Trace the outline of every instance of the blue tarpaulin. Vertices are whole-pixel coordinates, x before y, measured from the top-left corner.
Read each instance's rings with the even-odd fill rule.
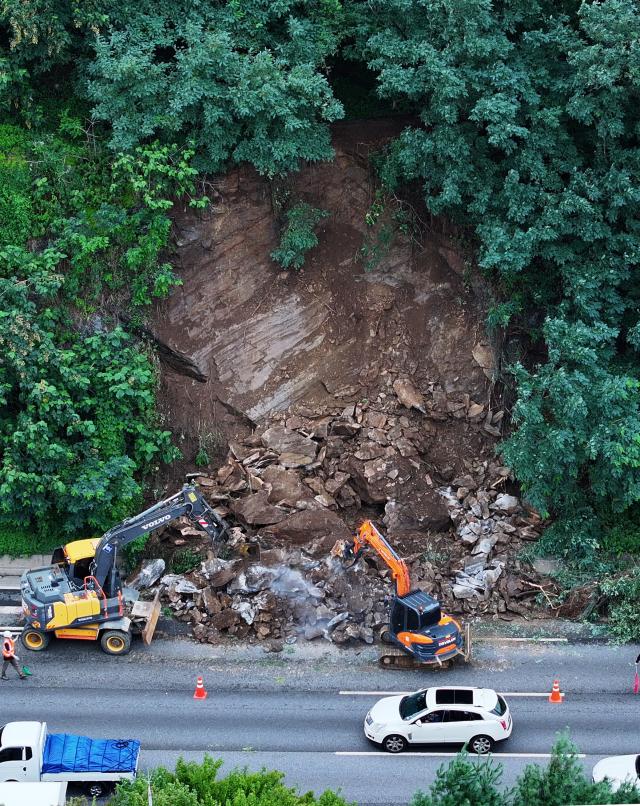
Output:
[[[135,772],[140,746],[140,742],[136,740],[93,739],[88,737],[66,734],[47,734],[43,757],[42,773],[100,772],[104,773],[127,772]]]

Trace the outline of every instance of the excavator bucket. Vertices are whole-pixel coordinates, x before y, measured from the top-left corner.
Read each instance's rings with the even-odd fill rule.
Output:
[[[153,637],[161,611],[160,598],[160,591],[159,589],[154,598],[151,602],[136,601],[133,606],[131,615],[134,620],[145,623],[141,633],[144,644],[148,645],[152,642]]]
[[[342,560],[347,559],[350,555],[348,541],[343,539],[336,542],[330,552],[330,555],[338,558]]]

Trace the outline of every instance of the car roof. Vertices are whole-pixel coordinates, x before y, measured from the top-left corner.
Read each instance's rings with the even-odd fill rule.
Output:
[[[494,708],[497,702],[497,695],[494,690],[485,688],[457,686],[435,687],[427,689],[425,695],[425,704],[429,710],[440,706],[447,707],[472,707],[484,710],[490,710]]]

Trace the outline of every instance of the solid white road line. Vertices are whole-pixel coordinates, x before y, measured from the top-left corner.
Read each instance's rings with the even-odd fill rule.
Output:
[[[492,638],[491,641],[495,641],[497,643],[528,644],[569,644],[569,638]],[[476,641],[481,641],[482,639],[476,637]]]
[[[399,695],[404,696],[415,692],[403,691],[369,691],[341,690],[338,694],[348,696],[394,696]],[[499,692],[505,697],[519,697],[523,698],[528,697],[549,697],[549,692]],[[560,693],[563,698],[565,693]]]
[[[495,637],[483,639],[479,637],[474,639],[477,642],[489,641],[499,643],[509,642],[518,643],[528,643],[532,642],[545,643],[568,643],[568,638],[564,637],[535,638],[513,637]]]
[[[338,756],[376,756],[400,758],[407,757],[425,757],[444,758],[455,757],[460,754],[453,752],[415,752],[413,751],[393,754],[382,751],[336,751],[334,754]],[[496,753],[490,754],[493,758],[499,760],[503,758],[551,758],[553,754],[547,753],[501,753]],[[586,758],[587,754],[576,754],[576,758]],[[483,759],[483,756],[478,757]]]

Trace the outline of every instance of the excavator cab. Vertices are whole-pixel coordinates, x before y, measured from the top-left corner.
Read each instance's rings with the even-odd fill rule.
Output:
[[[459,623],[451,617],[442,614],[439,602],[421,590],[415,590],[402,597],[396,596],[391,607],[389,640],[412,654],[419,663],[424,664],[433,663],[440,664],[453,658],[459,654],[464,654],[464,636]],[[390,665],[383,660],[383,665]]]
[[[71,542],[54,550],[51,561],[53,565],[59,565],[63,566],[67,576],[76,586],[83,586],[85,578],[91,575],[91,566],[95,559],[96,550],[101,538],[83,539]]]
[[[417,632],[423,632],[438,624],[442,617],[440,603],[422,591],[415,591],[404,598],[395,597],[390,614],[390,621],[392,632],[396,635],[404,631]]]

